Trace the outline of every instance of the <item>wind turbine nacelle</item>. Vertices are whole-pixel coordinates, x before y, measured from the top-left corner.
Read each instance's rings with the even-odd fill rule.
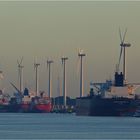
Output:
[[[78,53],[78,56],[86,56],[86,54],[82,53]]]
[[[126,47],[130,47],[131,45],[132,44],[128,43],[127,42]]]
[[[132,45],[129,43],[121,43],[120,46],[123,47],[130,47]]]
[[[47,63],[53,63],[53,60],[47,60]]]

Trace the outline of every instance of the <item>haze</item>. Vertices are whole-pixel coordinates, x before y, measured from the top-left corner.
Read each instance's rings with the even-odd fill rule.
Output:
[[[140,70],[140,66],[139,62],[140,56],[139,54],[140,50],[139,46],[140,44],[140,20],[139,16],[140,10],[140,2],[97,2],[91,1],[87,2],[82,1],[74,2],[70,1],[64,2],[64,1],[28,2],[21,1],[21,2],[1,2],[0,3],[0,70],[2,70],[4,74],[4,78],[1,82],[1,88],[4,88],[6,92],[12,94],[14,90],[9,83],[9,81],[15,83],[18,87],[18,76],[17,59],[20,59],[23,55],[24,75],[24,85],[30,89],[35,90],[35,81],[34,60],[36,59],[41,65],[39,71],[40,78],[39,89],[47,91],[48,81],[48,74],[46,62],[48,57],[54,59],[53,70],[53,96],[58,96],[58,76],[60,80],[60,85],[62,85],[62,72],[61,57],[66,55],[69,59],[67,62],[67,92],[68,96],[75,97],[79,96],[79,79],[77,66],[78,62],[78,50],[81,49],[86,53],[86,57],[84,59],[84,91],[85,95],[89,92],[90,84],[89,86],[90,81],[103,82],[107,79],[112,78],[115,70],[115,66],[118,62],[120,47],[120,40],[118,31],[120,26],[123,32],[127,27],[126,41],[133,45],[127,49],[127,80],[130,82],[140,82],[139,72]]]

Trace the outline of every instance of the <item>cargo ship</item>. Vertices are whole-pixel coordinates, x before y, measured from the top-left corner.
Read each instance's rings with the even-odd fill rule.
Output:
[[[113,84],[111,80],[104,82],[106,83],[91,83],[91,85],[90,94],[86,97],[77,98],[76,101],[76,113],[77,115],[96,116],[133,116],[138,108],[140,107],[140,101],[139,96],[134,93],[135,88],[136,90],[137,85],[128,84],[126,85],[123,84],[123,75],[124,74],[120,73],[121,74],[115,73],[115,84]]]
[[[13,112],[18,112],[19,111],[21,106],[17,103],[17,101],[14,97],[10,97],[7,93],[6,95],[1,89],[0,92],[0,113]]]
[[[20,112],[33,113],[47,113],[51,112],[52,108],[51,99],[46,96],[45,95],[43,92],[39,95],[41,96],[34,96],[30,94],[27,88],[25,88],[24,91],[23,97],[21,101],[21,103]]]
[[[119,59],[119,62],[116,68],[116,70],[114,76],[114,80],[107,80],[106,82],[102,83],[95,83],[91,82],[90,85],[91,86],[89,95],[85,97],[78,97],[76,100],[76,115],[96,116],[134,116],[135,112],[140,108],[140,99],[139,94],[136,94],[136,90],[140,85],[140,84],[136,83],[128,83],[126,80],[126,60],[125,49],[126,47],[130,47],[130,44],[128,43],[124,43],[124,40],[126,32],[125,33],[123,39],[122,38],[120,33],[121,42],[120,47],[121,47]],[[123,53],[123,72],[120,72],[119,67],[121,61],[121,57]]]
[[[34,94],[29,92],[28,88],[25,88],[23,94],[19,92],[19,90],[15,87],[16,86],[12,84],[12,85],[17,91],[18,92],[14,94],[15,105],[17,108],[17,112],[30,113],[47,113],[51,112],[52,108],[51,99],[47,97],[44,93],[45,92],[41,92],[40,95],[41,96],[34,96]],[[10,105],[12,105],[11,103]]]

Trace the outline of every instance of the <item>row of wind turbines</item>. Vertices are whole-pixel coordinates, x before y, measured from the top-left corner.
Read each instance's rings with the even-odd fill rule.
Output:
[[[126,47],[130,47],[132,45],[129,43],[125,43],[125,38],[127,30],[127,28],[125,31],[123,35],[123,37],[121,31],[119,28],[120,42],[121,40],[120,47],[121,47],[120,52],[119,61],[116,68],[116,72],[119,72],[120,70],[119,68],[120,66],[122,55],[123,52],[123,67],[124,81],[126,81],[126,51]],[[80,50],[78,53],[78,55],[80,62],[80,77],[79,81],[80,87],[80,92],[79,96],[82,97],[83,97],[83,88],[84,84],[83,73],[83,57],[87,56],[86,55],[83,51],[84,50]],[[64,106],[66,106],[67,102],[66,104],[66,62],[68,59],[68,57],[64,57],[64,55],[61,59],[63,68],[63,79],[62,83],[63,87],[62,89],[63,99]],[[49,77],[48,78],[48,97],[51,98],[52,98],[52,80],[51,65],[52,63],[53,65],[54,61],[50,59],[47,60],[48,73]],[[18,61],[17,60],[18,65],[19,77],[19,87],[21,94],[23,91],[23,70],[24,66],[22,65],[23,57],[22,57],[20,62]],[[34,63],[35,72],[36,78],[36,89],[35,87],[36,97],[39,93],[39,76],[38,69],[40,65],[39,63]]]
[[[67,97],[66,92],[66,62],[68,59],[68,57],[64,57],[64,55],[61,59],[62,62],[63,72],[62,89],[63,100],[63,104],[66,108],[67,103],[66,102],[66,95]],[[84,50],[80,50],[78,53],[78,55],[80,62],[80,77],[79,81],[80,79],[79,85],[80,83],[80,97],[83,97],[83,87],[84,83],[83,74],[83,57],[87,56],[86,55],[83,51]],[[54,62],[53,60],[49,59],[47,60],[48,74],[48,97],[51,98],[52,98],[52,77],[51,66]],[[19,87],[20,93],[23,93],[23,67],[24,69],[23,62],[23,56],[20,61],[18,59],[17,62],[18,66],[19,80]],[[34,65],[35,71],[35,92],[37,97],[39,94],[39,76],[38,69],[40,65],[40,63],[36,63],[35,61]]]

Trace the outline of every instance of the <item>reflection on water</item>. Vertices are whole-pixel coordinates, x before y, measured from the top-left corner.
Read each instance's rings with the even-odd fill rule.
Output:
[[[96,139],[100,140],[102,139],[106,140],[109,139],[113,140],[118,139],[140,139],[140,118],[128,117],[85,117],[77,116],[70,114],[33,114],[7,113],[1,113],[0,116],[0,139],[54,139]]]

